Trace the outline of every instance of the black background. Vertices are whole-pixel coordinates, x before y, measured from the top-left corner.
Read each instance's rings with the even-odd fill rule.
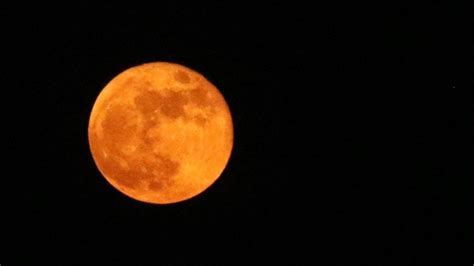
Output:
[[[20,262],[49,263],[53,261],[94,263],[99,257],[110,263],[147,261],[158,264],[169,262],[255,262],[260,259],[296,262],[411,264],[464,261],[472,264],[473,171],[472,166],[472,19],[466,7],[443,1],[433,1],[420,4],[378,5],[338,3],[333,6],[274,2],[249,5],[234,3],[211,4],[178,2],[149,4],[28,4],[1,8],[2,52],[2,95],[5,171],[2,177],[4,193],[2,219],[5,223],[1,238],[6,246],[1,257]],[[221,90],[229,105],[234,119],[235,141],[231,159],[224,173],[212,187],[196,198],[178,204],[159,206],[132,201],[110,186],[96,168],[88,148],[87,129],[90,111],[99,92],[116,74],[132,66],[153,61],[168,61],[186,65],[203,74]]]

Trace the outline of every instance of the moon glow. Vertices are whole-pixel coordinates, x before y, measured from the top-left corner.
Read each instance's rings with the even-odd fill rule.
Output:
[[[150,203],[164,204],[182,201],[198,195],[214,183],[223,171],[230,157],[233,144],[233,130],[232,119],[227,103],[216,87],[200,74],[186,67],[172,63],[156,62],[129,68],[112,79],[98,95],[91,112],[88,130],[89,143],[93,158],[100,172],[111,185],[126,195],[137,200]]]

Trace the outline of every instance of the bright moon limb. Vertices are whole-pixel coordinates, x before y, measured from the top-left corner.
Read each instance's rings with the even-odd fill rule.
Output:
[[[186,67],[174,63],[156,62],[130,68],[119,74],[106,85],[97,98],[91,112],[88,130],[89,143],[93,158],[100,172],[111,185],[126,195],[137,200],[150,203],[165,204],[182,201],[198,195],[214,183],[223,171],[230,157],[233,144],[233,128],[232,119],[227,103],[216,87],[200,74]]]

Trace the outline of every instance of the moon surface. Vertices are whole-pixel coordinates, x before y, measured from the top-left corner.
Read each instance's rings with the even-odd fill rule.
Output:
[[[216,87],[200,74],[186,67],[174,63],[156,62],[132,67],[119,74],[108,83],[97,97],[90,116],[88,131],[89,143],[93,158],[99,170],[108,182],[119,191],[134,199],[148,203],[165,204],[179,202],[198,195],[214,183],[222,173],[229,159],[233,145],[233,128],[232,119],[227,103]]]

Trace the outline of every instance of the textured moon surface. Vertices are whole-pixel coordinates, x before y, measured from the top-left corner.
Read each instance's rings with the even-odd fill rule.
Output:
[[[99,170],[111,185],[131,198],[144,202],[164,204],[182,201],[198,195],[214,183],[223,171],[230,157],[233,144],[233,128],[231,115],[227,103],[216,87],[200,74],[186,67],[172,63],[156,62],[129,68],[110,81],[100,93],[92,109],[88,129],[89,143],[93,158]]]

